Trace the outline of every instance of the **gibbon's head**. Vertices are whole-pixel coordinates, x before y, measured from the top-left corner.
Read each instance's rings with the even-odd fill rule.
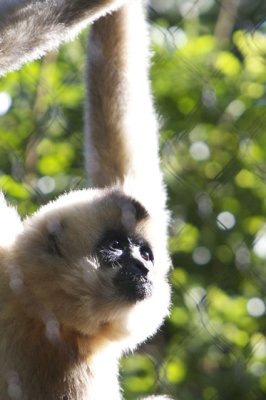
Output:
[[[169,261],[164,240],[150,215],[139,202],[124,194],[122,190],[116,189],[93,189],[71,192],[44,206],[24,223],[24,230],[15,243],[13,265],[10,278],[20,276],[20,284],[14,287],[17,292],[26,301],[27,307],[31,312],[38,313],[40,318],[45,321],[55,321],[61,326],[90,336],[97,335],[104,325],[109,339],[124,341],[126,347],[131,347],[156,331],[167,312],[169,301],[169,289],[166,276],[169,268]]]

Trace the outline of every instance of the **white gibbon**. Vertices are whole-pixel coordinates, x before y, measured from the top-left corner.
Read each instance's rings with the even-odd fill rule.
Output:
[[[168,312],[170,291],[167,279],[170,263],[167,247],[167,222],[166,197],[159,164],[157,126],[148,77],[149,60],[147,28],[141,0],[115,1],[84,1],[51,0],[41,1],[9,1],[0,3],[0,69],[3,73],[19,66],[25,61],[39,56],[62,41],[65,33],[71,34],[86,22],[96,18],[90,30],[88,66],[87,72],[86,137],[85,141],[87,165],[93,188],[68,193],[42,207],[35,214],[21,221],[15,210],[1,196],[0,203],[0,400],[118,400],[122,398],[118,377],[118,361],[122,354],[134,348],[156,332]]]

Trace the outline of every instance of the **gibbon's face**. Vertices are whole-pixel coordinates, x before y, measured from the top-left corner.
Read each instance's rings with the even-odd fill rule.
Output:
[[[134,302],[142,300],[152,295],[152,281],[151,274],[154,267],[154,258],[152,250],[149,243],[142,237],[133,233],[128,233],[124,228],[105,232],[97,247],[97,256],[100,261],[100,268],[106,269],[113,269],[115,273],[112,280],[118,296],[125,299],[125,301]]]
[[[47,318],[42,315],[53,315],[59,322],[79,330],[83,333],[90,333],[104,322],[116,321],[122,327],[126,316],[134,309],[139,310],[141,305],[145,303],[145,312],[161,313],[158,309],[162,308],[161,314],[153,324],[158,325],[167,312],[169,297],[169,290],[166,278],[168,267],[168,259],[152,231],[152,221],[148,213],[139,202],[127,196],[117,189],[91,189],[75,192],[62,196],[55,202],[50,203],[26,221],[24,233],[17,239],[15,253],[16,258],[14,262],[22,277],[21,291],[29,294],[42,319]],[[144,317],[142,310],[138,317]]]

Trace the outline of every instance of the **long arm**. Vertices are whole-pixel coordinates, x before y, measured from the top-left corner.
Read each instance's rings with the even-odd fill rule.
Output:
[[[155,212],[161,211],[165,204],[165,195],[159,163],[157,126],[148,76],[149,57],[147,29],[141,0],[130,0],[119,9],[107,17],[101,18],[95,22],[91,28],[89,46],[89,56],[87,78],[88,85],[87,120],[87,129],[85,140],[87,167],[93,185],[101,187],[108,186],[118,183],[125,187],[130,186],[130,191],[150,210],[155,208]]]
[[[94,20],[120,6],[125,0],[17,0],[0,0],[0,77],[8,71],[19,68],[24,63],[40,57],[48,51],[56,48],[62,43],[74,37],[81,29]]]

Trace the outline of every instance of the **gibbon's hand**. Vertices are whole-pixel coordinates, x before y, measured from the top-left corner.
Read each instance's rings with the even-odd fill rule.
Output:
[[[72,39],[85,27],[91,22],[100,17],[116,9],[123,4],[125,0],[49,0],[40,1],[36,0],[1,0],[0,5],[0,77],[9,71],[17,69],[25,63],[41,57],[47,52],[56,48],[62,43]]]

